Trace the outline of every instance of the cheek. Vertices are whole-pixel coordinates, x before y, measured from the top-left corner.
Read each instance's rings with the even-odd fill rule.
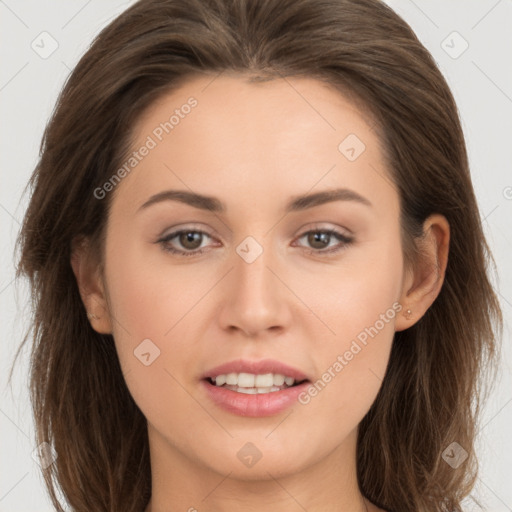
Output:
[[[166,273],[162,267],[157,268],[151,265],[136,246],[131,247],[128,242],[119,246],[112,243],[106,257],[106,272],[115,344],[127,387],[135,402],[149,422],[165,417],[169,426],[187,425],[191,399],[183,389],[183,375],[176,373],[175,368],[189,368],[192,348],[182,330],[187,320],[187,313],[198,300],[202,288],[197,281],[185,280],[178,270]]]
[[[367,327],[374,325],[387,310],[393,309],[388,315],[394,319],[393,305],[400,299],[403,273],[403,260],[398,233],[394,237],[380,238],[348,250],[340,260],[323,268],[312,268],[301,272],[301,278],[295,280],[297,287],[295,288],[307,304],[330,329],[325,329],[325,339],[331,337],[333,343],[338,344],[355,337]],[[386,330],[393,330],[393,321],[386,323]]]
[[[200,332],[207,319],[209,302],[202,299],[218,280],[217,273],[208,265],[177,265],[159,248],[150,248],[139,240],[135,242],[128,237],[116,238],[117,233],[113,233],[106,248],[106,265],[105,270],[116,348],[127,385],[136,403],[148,418],[167,414],[171,403],[173,411],[172,422],[188,421],[186,416],[190,406],[190,398],[183,389],[197,370],[193,366],[198,348],[197,343],[204,339]]]
[[[347,258],[328,278],[324,275],[316,277],[317,289],[323,289],[322,293],[307,294],[308,282],[303,280],[302,291],[306,302],[328,328],[319,324],[315,331],[323,333],[321,342],[315,343],[314,349],[319,379],[301,399],[301,403],[312,409],[327,410],[334,417],[342,418],[345,425],[356,425],[364,416],[373,402],[381,386],[389,359],[394,333],[394,323],[402,308],[398,301],[400,297],[402,274],[402,255],[398,238],[386,243],[375,243],[374,247],[359,252],[357,258]]]
[[[124,239],[119,244],[113,240],[107,255],[107,285],[109,290],[110,306],[121,338],[129,332],[132,338],[149,338],[162,339],[187,313],[201,298],[211,279],[211,268],[208,273],[204,271],[194,272],[187,271],[174,264],[157,248],[148,249],[139,241],[130,245],[129,241]]]

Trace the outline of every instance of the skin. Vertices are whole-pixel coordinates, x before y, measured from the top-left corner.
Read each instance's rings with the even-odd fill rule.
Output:
[[[357,427],[375,399],[387,366],[394,332],[410,327],[425,313],[440,292],[448,258],[449,228],[446,218],[434,214],[424,222],[425,238],[414,271],[406,268],[401,247],[398,192],[390,181],[377,136],[362,113],[341,93],[313,79],[299,78],[249,84],[244,77],[224,74],[212,81],[212,76],[195,78],[151,106],[137,123],[133,148],[139,148],[158,125],[193,95],[199,103],[115,188],[108,220],[103,274],[96,259],[84,247],[73,252],[72,263],[85,306],[95,317],[90,322],[97,332],[112,333],[129,391],[148,421],[153,490],[146,512],[177,510],[242,511],[381,511],[361,495],[355,475]],[[350,347],[353,340],[397,302],[402,307],[326,387],[307,403],[266,418],[246,418],[224,411],[212,403],[201,387],[200,376],[206,370],[235,359],[278,359],[318,379]],[[354,201],[335,201],[284,215],[284,207],[290,198],[333,188],[350,188],[371,202],[371,206]],[[152,195],[171,189],[181,189],[216,197],[227,205],[224,213],[207,212],[176,201],[164,201],[139,209]],[[167,246],[191,252],[200,244],[205,253],[189,257],[170,254],[158,240],[179,227],[207,232],[199,243],[184,245],[177,236]],[[323,255],[320,245],[303,234],[330,228],[354,239],[348,244],[327,237],[326,248],[343,247],[339,252]],[[349,161],[337,148],[348,134],[355,134],[367,147],[355,161]],[[249,235],[263,247],[263,253],[251,264],[240,257],[235,249]],[[149,337],[161,353],[148,367],[134,356],[134,348]],[[256,464],[248,469],[236,454],[249,441],[263,454]]]

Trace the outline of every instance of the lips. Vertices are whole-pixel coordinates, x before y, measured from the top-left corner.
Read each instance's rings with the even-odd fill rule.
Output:
[[[210,400],[215,406],[230,414],[249,418],[274,416],[279,414],[299,403],[299,396],[306,390],[310,383],[306,381],[296,385],[279,391],[254,394],[244,394],[210,384],[208,379],[203,379],[200,383],[206,399]]]
[[[302,371],[276,360],[267,359],[258,361],[239,359],[215,367],[205,372],[201,377],[201,387],[205,394],[215,405],[232,414],[247,417],[261,417],[277,415],[298,402],[298,397],[311,383],[311,378]]]

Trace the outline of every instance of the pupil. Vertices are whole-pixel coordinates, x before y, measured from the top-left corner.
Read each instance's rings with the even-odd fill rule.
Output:
[[[194,249],[200,246],[201,244],[201,234],[196,232],[188,232],[186,233],[182,233],[180,237],[180,243],[185,247],[190,249]],[[194,238],[195,240],[196,243],[194,243]]]
[[[318,248],[323,248],[328,245],[330,237],[330,233],[320,232],[314,232],[316,233],[311,233],[308,238],[310,239],[308,241],[313,247]]]

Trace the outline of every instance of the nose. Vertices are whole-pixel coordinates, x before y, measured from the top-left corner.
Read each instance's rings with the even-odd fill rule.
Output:
[[[291,310],[289,301],[293,299],[293,295],[282,282],[286,280],[276,258],[272,257],[271,250],[263,246],[263,251],[254,261],[246,260],[234,251],[233,260],[234,267],[227,277],[223,291],[225,298],[218,318],[222,328],[226,330],[243,332],[247,337],[257,337],[269,332],[280,332],[287,328],[291,319]]]

